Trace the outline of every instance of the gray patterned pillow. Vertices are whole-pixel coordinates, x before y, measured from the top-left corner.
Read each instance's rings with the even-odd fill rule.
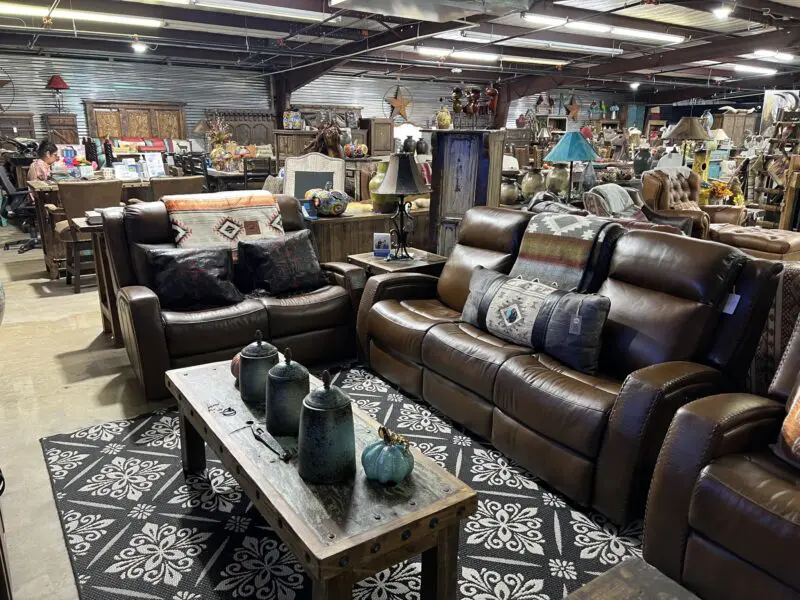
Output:
[[[463,320],[502,339],[543,352],[572,368],[588,374],[596,373],[600,351],[602,332],[610,307],[610,300],[604,296],[563,291],[539,282],[514,278],[479,266],[474,269],[470,282],[470,292],[462,313]]]

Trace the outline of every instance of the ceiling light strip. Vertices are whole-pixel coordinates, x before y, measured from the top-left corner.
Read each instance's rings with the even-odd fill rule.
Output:
[[[54,19],[66,19],[80,21],[126,25],[147,28],[157,28],[164,26],[164,21],[158,19],[103,13],[65,9],[54,9],[51,13],[49,7],[0,2],[0,15],[45,17],[49,14]]]

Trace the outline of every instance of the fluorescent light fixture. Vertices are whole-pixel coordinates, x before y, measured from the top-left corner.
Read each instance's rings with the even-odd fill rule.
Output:
[[[584,54],[593,54],[614,56],[625,52],[620,48],[602,47],[589,45],[550,41],[538,39],[526,38],[517,38],[507,43],[501,42],[500,45],[512,45],[522,47],[535,48],[539,48],[551,50],[560,50],[566,52]]]
[[[611,30],[612,35],[645,40],[650,40],[662,42],[669,44],[676,44],[684,42],[685,38],[682,36],[662,33],[630,28],[620,27],[612,27]]]
[[[638,82],[631,82],[630,84],[630,88],[634,90],[636,90],[640,87],[640,83]]]
[[[462,72],[462,69],[458,67],[454,67],[452,68],[451,69],[451,73],[457,74]]]
[[[234,0],[197,0],[193,5],[197,7],[207,8],[252,14],[267,17],[279,17],[293,20],[315,22],[320,22],[326,19],[329,15],[312,11],[272,6]]]
[[[135,26],[145,28],[156,28],[164,26],[163,20],[149,18],[94,12],[65,9],[55,9],[49,14],[55,19],[66,19],[70,20]],[[0,15],[43,17],[48,16],[49,8],[44,6],[34,6],[26,4],[19,4],[0,2]]]
[[[191,3],[191,0],[157,0],[162,3],[175,4],[187,5]]]
[[[793,61],[794,59],[794,55],[788,53],[780,52],[776,52],[774,56],[774,58],[780,61],[789,62]]]
[[[535,64],[555,66],[561,66],[566,65],[569,61],[562,60],[543,58],[508,55],[505,54],[501,56],[503,61],[515,63],[520,63]]]
[[[741,73],[745,73],[767,75],[773,75],[777,73],[776,69],[755,66],[743,64],[736,64],[734,67],[734,71]]]
[[[440,58],[445,58],[450,55],[454,51],[451,49],[438,48],[426,46],[416,46],[416,52],[424,56],[428,56]]]
[[[733,10],[733,8],[725,4],[723,4],[717,8],[712,10],[712,14],[719,20],[725,20],[729,17]]]
[[[499,54],[470,51],[455,51],[450,56],[455,59],[463,60],[473,62],[471,61],[480,62],[496,62],[499,58]]]
[[[790,62],[794,60],[794,55],[787,53],[778,51],[761,49],[757,50],[753,53],[756,58],[760,58],[776,60],[784,62]]]
[[[586,21],[568,21],[565,26],[568,29],[579,31],[594,33],[609,33],[611,30],[611,26],[599,23],[595,23]]]
[[[135,41],[131,43],[131,45],[132,49],[137,53],[141,54],[147,52],[148,48],[148,46],[144,43],[139,41]]]
[[[528,13],[523,13],[522,15],[524,20],[530,23],[538,25],[556,27],[565,25],[567,22],[567,18],[554,17]]]

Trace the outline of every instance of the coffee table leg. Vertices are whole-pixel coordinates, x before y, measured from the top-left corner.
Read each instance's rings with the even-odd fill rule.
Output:
[[[183,468],[185,473],[193,473],[204,470],[206,465],[205,448],[205,442],[191,422],[186,418],[184,405],[181,403],[179,413],[179,423],[181,435],[181,447]]]
[[[312,600],[351,600],[353,583],[349,573],[347,573],[325,580],[312,580]]]
[[[422,553],[421,594],[421,600],[457,600],[457,557],[460,526],[460,522],[445,528],[439,532],[437,545]]]

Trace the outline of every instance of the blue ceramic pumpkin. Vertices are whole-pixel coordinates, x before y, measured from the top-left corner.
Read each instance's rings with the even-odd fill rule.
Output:
[[[414,458],[408,443],[400,436],[393,433],[384,427],[379,427],[378,434],[382,439],[367,446],[362,453],[361,460],[365,473],[368,479],[377,481],[383,484],[394,483],[399,483],[412,472],[414,465]]]
[[[305,194],[305,200],[313,202],[317,209],[317,214],[321,216],[339,216],[344,213],[349,202],[349,196],[344,192],[333,190],[330,182],[327,182],[325,189],[315,188],[308,190]]]

